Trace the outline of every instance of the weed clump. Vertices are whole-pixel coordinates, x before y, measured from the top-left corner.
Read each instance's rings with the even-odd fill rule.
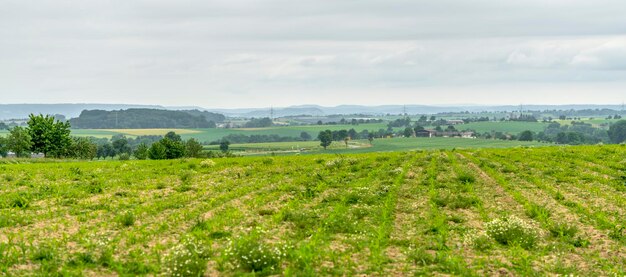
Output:
[[[191,237],[185,237],[179,244],[175,246],[165,255],[164,260],[163,273],[167,276],[203,276],[205,271],[210,252],[207,247]]]
[[[21,193],[16,195],[15,195],[9,204],[9,207],[16,208],[27,208],[30,206],[30,202],[27,196],[28,195],[22,194]]]
[[[485,251],[491,249],[493,245],[492,240],[486,233],[482,232],[483,233],[468,233],[464,238],[464,244],[469,246],[473,248],[474,249],[481,251]]]
[[[550,225],[548,229],[553,237],[560,238],[568,237],[572,238],[575,236],[578,231],[578,229],[575,225],[571,225],[563,222],[555,222]]]
[[[240,237],[230,241],[224,253],[225,260],[236,268],[248,272],[253,272],[262,275],[267,275],[276,273],[280,270],[281,261],[286,258],[288,247],[284,245],[271,245],[263,242],[258,233],[254,233],[244,237]]]
[[[458,175],[458,179],[460,183],[466,184],[470,184],[475,182],[475,178],[474,176],[467,173],[462,173]]]
[[[544,220],[545,220],[550,217],[551,213],[551,212],[548,208],[532,203],[527,205],[526,206],[526,215],[533,219]]]
[[[207,159],[200,162],[200,167],[203,168],[210,168],[215,166],[216,164],[213,160],[209,159]]]
[[[127,212],[123,214],[118,217],[118,222],[124,227],[129,227],[135,224],[136,218],[134,214],[130,211],[127,211]]]
[[[508,216],[491,221],[486,224],[486,234],[502,245],[518,245],[526,249],[533,248],[539,239],[539,233],[536,228],[523,220],[515,216]]]

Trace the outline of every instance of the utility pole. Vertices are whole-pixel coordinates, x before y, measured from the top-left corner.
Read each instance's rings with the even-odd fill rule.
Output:
[[[407,113],[406,110],[406,105],[404,105],[403,108],[403,113],[406,117]]]
[[[118,111],[115,111],[115,128],[118,128]]]
[[[270,107],[270,118],[273,122],[274,118],[274,112],[273,107]]]

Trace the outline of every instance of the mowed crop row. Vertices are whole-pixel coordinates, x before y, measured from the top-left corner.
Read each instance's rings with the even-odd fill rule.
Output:
[[[626,260],[626,146],[555,147],[358,154],[200,160],[59,162],[0,164],[0,272],[9,275],[47,275],[58,273],[67,275],[160,274],[179,276],[202,275],[236,275],[250,272],[301,276],[336,275],[411,275],[416,274],[491,275],[505,274],[524,275],[564,274],[624,276]]]

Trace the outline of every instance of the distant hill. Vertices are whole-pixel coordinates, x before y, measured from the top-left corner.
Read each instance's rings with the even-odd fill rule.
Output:
[[[68,118],[77,117],[84,110],[102,110],[106,111],[131,109],[135,108],[169,110],[184,110],[192,113],[205,112],[217,113],[232,117],[262,118],[270,116],[270,108],[210,109],[194,106],[172,106],[113,104],[0,104],[0,120],[4,119],[25,118],[31,113],[53,114],[61,114]],[[295,106],[273,108],[274,117],[305,115],[314,116],[356,114],[380,115],[387,114],[399,114],[405,111],[410,114],[432,114],[448,112],[461,112],[465,111],[476,112],[485,111],[489,112],[508,111],[519,111],[519,105],[503,105],[497,106],[475,105],[441,106],[415,105],[382,105],[378,106],[344,105],[329,107],[314,105],[300,105]],[[621,110],[621,105],[524,105],[523,110],[569,110],[604,109]],[[215,118],[208,118],[209,121],[220,122]]]
[[[448,112],[462,112],[466,111],[473,112],[478,112],[482,111],[491,112],[516,111],[519,110],[519,106],[515,105],[487,106],[472,106],[468,105],[462,106],[438,106],[416,105],[390,105],[372,106],[350,105],[343,105],[332,107],[328,107],[313,105],[303,105],[281,108],[273,108],[274,117],[286,116],[307,115],[315,116],[339,114],[366,114],[373,115],[396,114],[406,113],[413,114],[432,114]],[[622,105],[524,105],[523,110],[574,110],[597,109],[605,109],[620,110]],[[222,113],[228,116],[235,117],[266,117],[270,116],[270,108],[259,108],[257,109],[208,109],[208,110]]]
[[[207,116],[216,115],[211,113],[196,111],[196,115],[191,114],[187,111],[177,111],[153,109],[129,109],[125,110],[110,111],[98,110],[84,110],[79,117],[70,119],[72,128],[83,129],[128,129],[151,128],[215,128],[215,122],[207,120]]]
[[[59,114],[63,115],[67,118],[78,117],[83,110],[103,110],[107,111],[116,110],[122,110],[134,108],[163,109],[166,107],[154,105],[143,105],[121,104],[0,104],[0,120],[5,119],[10,119],[27,118],[29,114],[51,114],[49,115]]]

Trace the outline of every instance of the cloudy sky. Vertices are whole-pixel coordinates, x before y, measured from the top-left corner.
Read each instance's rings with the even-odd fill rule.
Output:
[[[622,0],[526,0],[522,1],[482,0],[266,0],[260,1],[212,0],[79,0],[0,0],[0,103],[122,103],[176,105],[196,105],[210,108],[283,106],[305,104],[337,105],[342,104],[530,104],[621,103],[626,100],[626,2]]]

